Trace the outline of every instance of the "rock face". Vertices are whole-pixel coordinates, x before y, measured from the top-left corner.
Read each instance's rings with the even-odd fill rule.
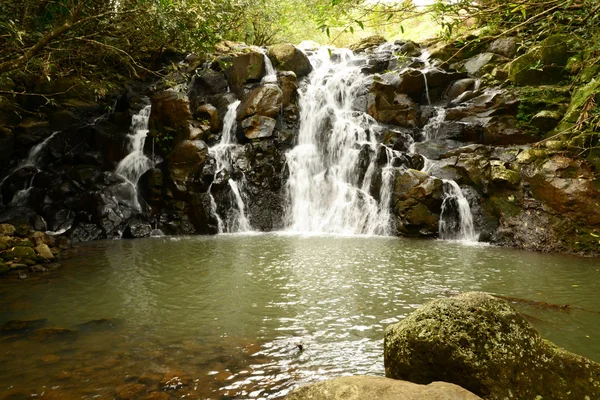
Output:
[[[370,376],[353,376],[351,377],[341,377],[313,384],[296,389],[286,396],[286,400],[364,400],[368,399],[387,400],[421,400],[425,399],[432,400],[477,400],[479,397],[456,385],[444,382],[434,382],[427,385],[422,385],[380,377]]]
[[[384,358],[387,377],[424,384],[439,380],[455,383],[484,398],[496,400],[511,398],[527,399],[544,398],[556,398],[558,393],[562,399],[597,399],[600,392],[600,365],[576,354],[570,353],[541,338],[531,325],[506,302],[483,293],[466,293],[453,298],[435,300],[419,309],[402,321],[385,329]]]

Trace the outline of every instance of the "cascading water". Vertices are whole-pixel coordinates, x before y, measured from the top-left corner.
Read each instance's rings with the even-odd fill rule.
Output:
[[[148,127],[151,110],[151,106],[147,105],[137,114],[132,117],[131,132],[129,135],[130,142],[129,147],[129,154],[120,161],[116,169],[116,173],[124,177],[136,187],[139,179],[148,169],[152,168],[153,162],[144,153],[144,146],[147,135],[149,131]]]
[[[230,104],[224,117],[223,128],[221,135],[221,141],[210,149],[210,154],[215,158],[216,164],[216,170],[215,177],[220,174],[226,172],[231,172],[234,153],[240,150],[241,146],[238,144],[235,136],[237,107],[240,103],[239,100]],[[243,185],[230,178],[227,181],[235,200],[235,205],[237,209],[231,210],[230,214],[223,220],[218,214],[216,208],[217,208],[213,198],[211,202],[213,214],[217,216],[218,220],[219,233],[228,232],[245,232],[253,230],[245,214],[245,206],[242,193]]]
[[[132,190],[132,194],[131,198],[132,204],[135,209],[140,210],[141,206],[138,200],[137,185],[140,177],[148,170],[153,167],[154,163],[144,153],[144,146],[147,135],[149,131],[149,120],[151,112],[151,106],[149,105],[142,109],[139,113],[133,116],[129,136],[129,154],[120,161],[115,171],[118,174],[124,177],[128,182]]]
[[[26,167],[34,167],[39,171],[39,165],[43,151],[43,150],[47,145],[60,131],[55,131],[43,141],[31,148],[26,159],[20,162],[16,168],[15,168],[0,181],[0,205],[2,201],[2,187],[6,180],[15,172],[21,168]],[[33,175],[25,188],[16,192],[9,205],[16,206],[24,205],[27,201],[29,197],[29,192],[31,191],[33,182]]]
[[[375,151],[378,145],[368,128],[377,124],[375,120],[365,113],[353,109],[353,103],[365,83],[365,77],[361,72],[360,59],[347,50],[340,50],[339,63],[334,63],[328,49],[322,47],[311,58],[313,69],[305,89],[300,95],[300,127],[297,146],[286,154],[289,171],[288,188],[290,199],[288,210],[288,230],[299,232],[353,234],[389,234],[389,200],[387,206],[379,204],[369,191],[370,182],[376,169]],[[358,165],[360,149],[366,145],[371,153],[371,164],[361,185]],[[381,189],[391,191],[391,184],[385,184],[389,179],[384,179]],[[390,198],[391,194],[379,193],[381,199]]]
[[[443,180],[444,186],[445,197],[442,204],[439,227],[439,237],[442,239],[472,241],[477,241],[478,237],[474,228],[473,219],[469,204],[457,183],[451,180]]]
[[[265,66],[265,75],[262,79],[261,83],[273,83],[277,81],[277,73],[269,57],[265,54],[264,56]]]

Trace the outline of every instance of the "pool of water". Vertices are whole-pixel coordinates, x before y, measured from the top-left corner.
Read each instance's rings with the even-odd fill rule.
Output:
[[[383,330],[429,300],[464,291],[480,291],[568,306],[565,310],[518,302],[517,306],[547,338],[572,351],[600,362],[600,260],[536,253],[485,246],[468,246],[455,242],[376,237],[299,236],[279,234],[254,235],[229,235],[126,240],[85,244],[57,270],[25,281],[0,281],[0,325],[12,320],[37,320],[19,330],[8,324],[0,332],[0,397],[12,399],[50,398],[55,399],[87,398],[156,399],[187,398],[216,399],[281,398],[293,387],[335,376],[354,374],[383,375]]]

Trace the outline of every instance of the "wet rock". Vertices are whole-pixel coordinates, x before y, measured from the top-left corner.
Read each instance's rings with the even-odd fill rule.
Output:
[[[406,132],[396,129],[388,129],[383,134],[383,144],[392,147],[393,150],[404,152],[409,152],[409,151],[414,143],[414,140],[410,134]]]
[[[483,126],[482,139],[480,143],[492,145],[507,145],[532,143],[538,141],[540,137],[529,132],[523,131],[518,128],[516,118],[512,116],[504,116],[500,117],[493,117],[487,120]]]
[[[518,38],[514,37],[505,37],[494,40],[489,47],[489,52],[498,54],[508,58],[512,58],[516,55],[517,49]]]
[[[79,122],[78,116],[72,112],[67,110],[61,110],[51,114],[49,119],[50,125],[51,130],[56,131],[62,131]]]
[[[59,362],[60,360],[61,362],[61,357],[55,354],[48,354],[46,355],[45,355],[40,358],[40,362],[43,364],[54,364]]]
[[[395,217],[395,225],[396,229],[400,234],[412,236],[428,236],[437,234],[438,230],[439,216],[443,199],[443,189],[441,180],[430,176],[423,172],[411,169],[400,169],[395,171],[392,201],[393,213]]]
[[[360,41],[349,46],[349,49],[355,52],[361,52],[372,48],[377,47],[387,42],[383,36],[377,35],[373,35],[362,39]]]
[[[228,83],[225,75],[221,72],[210,69],[207,69],[196,74],[193,78],[190,84],[190,88],[188,94],[190,102],[190,107],[195,110],[203,104],[209,103],[215,95],[227,92]]]
[[[145,394],[147,390],[145,385],[137,383],[129,383],[120,386],[116,388],[116,395],[118,399],[123,400],[129,400],[138,399]]]
[[[481,53],[467,60],[464,64],[464,69],[470,74],[474,76],[481,76],[488,72],[492,70],[494,66],[504,62],[508,62],[508,59],[495,53]]]
[[[41,328],[47,324],[47,319],[37,319],[35,320],[12,320],[5,323],[0,327],[0,334],[5,335],[11,335],[28,333]]]
[[[283,71],[291,71],[295,73],[298,78],[308,75],[312,70],[312,66],[307,56],[300,50],[291,44],[276,44],[278,45],[269,46],[267,54],[276,69]]]
[[[135,218],[128,222],[128,224],[123,233],[123,238],[142,238],[149,237],[152,232],[152,226],[148,222]]]
[[[37,246],[36,245],[35,250],[39,255],[47,260],[52,260],[55,258],[54,255],[48,246],[49,245],[43,244],[41,244]]]
[[[491,171],[490,176],[493,183],[502,186],[508,187],[513,189],[517,188],[521,180],[521,176],[519,172],[514,171],[506,167],[505,163],[501,161],[497,160],[493,160],[489,162],[491,166]]]
[[[178,135],[182,138],[187,138],[189,135],[189,125],[188,121],[192,116],[188,99],[186,95],[171,90],[156,93],[152,98],[152,107],[149,122],[149,128],[156,132],[152,135],[160,140],[165,136],[173,136]]]
[[[74,330],[63,328],[56,327],[54,328],[42,328],[34,331],[29,337],[32,341],[33,340],[41,342],[66,341],[71,341],[76,339],[78,332]]]
[[[232,61],[230,82],[233,87],[240,88],[248,82],[259,81],[265,75],[265,63],[264,56],[261,52],[251,51],[247,53],[236,57]]]
[[[258,115],[254,115],[242,121],[241,126],[244,131],[244,135],[249,139],[255,139],[271,137],[276,124],[276,120],[272,118],[267,117]]]
[[[0,224],[0,235],[9,236],[13,236],[16,230],[14,226],[10,224]]]
[[[206,120],[208,123],[212,132],[218,132],[220,128],[220,120],[218,111],[213,105],[209,104],[204,104],[199,106],[194,116],[200,120]]]
[[[73,243],[85,242],[94,240],[98,240],[106,237],[102,230],[98,225],[90,223],[83,223],[76,226],[70,234],[69,236]]]
[[[294,390],[286,396],[286,400],[361,400],[365,399],[394,400],[398,399],[409,400],[435,399],[440,400],[475,400],[481,398],[454,384],[443,382],[434,382],[427,385],[421,385],[409,382],[374,376],[352,376],[350,377],[341,377],[305,386]]]
[[[554,398],[558,392],[565,399],[593,398],[600,390],[600,364],[559,348],[550,342],[542,339],[529,323],[506,302],[484,293],[465,293],[453,298],[438,299],[426,304],[399,323],[388,327],[385,332],[384,345],[384,360],[387,377],[407,380],[417,383],[425,383],[440,380],[457,384],[486,399],[518,398],[523,399]]]
[[[367,112],[379,122],[406,127],[413,127],[417,125],[418,117],[418,107],[406,94],[396,94],[392,85],[379,82],[374,82],[370,92],[367,97]]]
[[[100,332],[113,330],[119,325],[119,321],[115,319],[99,319],[95,320],[91,320],[87,322],[77,325],[77,329],[82,333],[93,332]]]
[[[191,197],[190,204],[191,206],[188,213],[190,221],[193,225],[195,232],[203,234],[215,234],[219,232],[218,223],[218,218],[213,209],[217,205],[214,205],[214,201],[209,193],[194,193]]]
[[[187,140],[178,144],[172,152],[167,156],[167,166],[170,180],[180,192],[187,192],[187,185],[193,182],[197,173],[200,171],[208,155],[208,149],[205,143],[199,140],[191,141]]]
[[[406,94],[410,96],[414,99],[419,99],[424,94],[425,90],[425,79],[423,74],[420,70],[414,69],[407,69],[399,75],[399,80],[395,88],[397,93],[401,93]]]
[[[256,114],[262,116],[273,118],[279,114],[282,106],[283,94],[282,90],[275,84],[266,84],[257,88],[246,95],[237,109],[237,120],[240,121]]]
[[[476,80],[472,78],[461,79],[456,81],[451,84],[446,93],[446,98],[449,100],[454,100],[466,91],[470,91],[474,89],[476,85]],[[467,99],[462,100],[466,101]]]
[[[291,104],[296,102],[298,85],[297,81],[297,77],[295,73],[291,71],[282,71],[278,73],[278,79],[280,83],[282,90],[282,106],[285,108]]]

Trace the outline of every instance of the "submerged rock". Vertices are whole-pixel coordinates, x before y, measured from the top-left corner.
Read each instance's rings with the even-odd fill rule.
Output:
[[[581,356],[568,352],[541,338],[540,334],[518,313],[506,302],[487,294],[472,292],[452,298],[437,299],[419,309],[402,321],[386,329],[384,341],[384,360],[387,377],[425,384],[431,382],[441,380],[457,384],[484,398],[496,400],[511,398],[522,399],[560,398],[565,399],[596,399],[600,390],[600,365]]]
[[[443,382],[435,382],[425,385],[373,376],[351,376],[349,377],[341,377],[305,386],[297,389],[288,394],[285,400],[376,400],[421,400],[425,399],[436,400],[476,400],[481,398],[454,384]]]

